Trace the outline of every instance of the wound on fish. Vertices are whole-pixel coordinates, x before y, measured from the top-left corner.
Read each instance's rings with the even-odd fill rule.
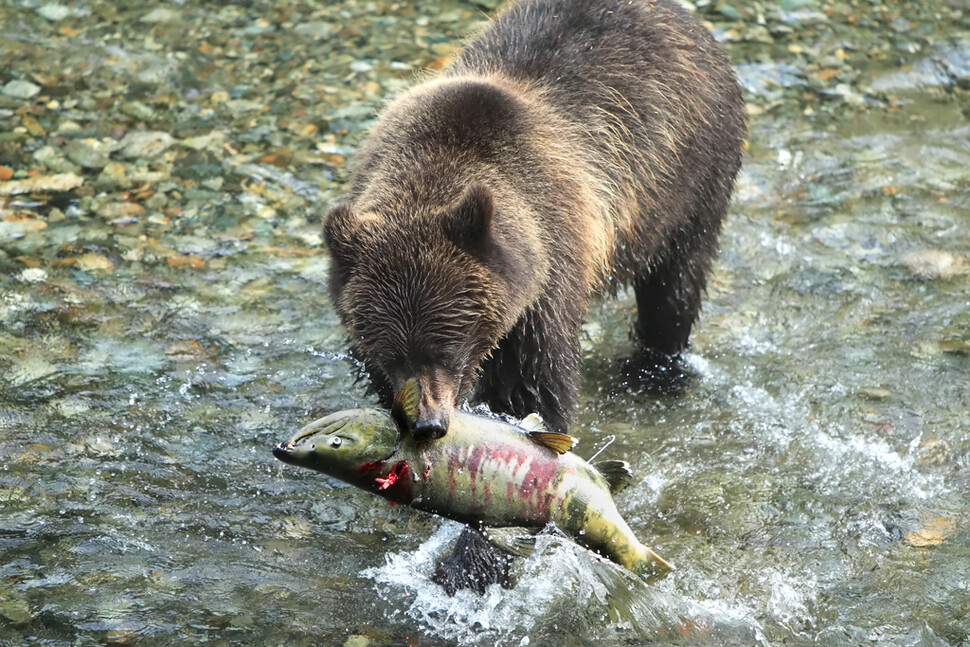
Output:
[[[398,461],[391,469],[386,478],[375,477],[375,481],[379,484],[379,490],[385,490],[389,488],[393,485],[400,479],[404,478],[409,472],[409,467],[406,461]]]

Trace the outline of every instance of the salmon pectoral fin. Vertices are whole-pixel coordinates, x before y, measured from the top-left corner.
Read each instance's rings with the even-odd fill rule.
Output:
[[[501,528],[486,528],[483,532],[489,543],[508,554],[519,557],[527,557],[531,555],[535,547],[536,541],[534,534],[535,530],[522,527],[503,527]]]

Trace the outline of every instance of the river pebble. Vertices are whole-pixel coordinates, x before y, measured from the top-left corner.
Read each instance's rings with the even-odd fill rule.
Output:
[[[308,37],[315,39],[324,39],[332,37],[336,32],[334,27],[331,23],[319,21],[311,21],[296,25],[293,29],[295,34]]]
[[[923,280],[946,279],[966,271],[966,264],[964,259],[942,250],[920,250],[909,253],[900,262],[915,278]]]
[[[171,135],[166,132],[150,131],[135,131],[127,134],[120,142],[121,149],[120,153],[123,158],[132,159],[148,159],[156,157],[173,145],[175,141]]]
[[[70,142],[64,149],[65,156],[73,162],[86,169],[101,169],[108,163],[110,154],[115,147],[111,144],[95,139],[78,139]]]
[[[165,7],[157,7],[140,18],[140,22],[152,24],[169,23],[174,23],[180,20],[181,14],[176,10]]]
[[[72,173],[64,173],[50,176],[36,176],[23,180],[14,180],[6,182],[0,182],[0,195],[15,195],[34,192],[53,193],[65,192],[78,187],[84,183],[84,178]]]
[[[60,21],[74,14],[74,11],[71,7],[60,4],[49,3],[40,6],[36,10],[37,14],[52,22]]]
[[[0,91],[4,95],[18,99],[28,99],[40,93],[41,87],[29,81],[21,80],[18,79],[7,82]]]

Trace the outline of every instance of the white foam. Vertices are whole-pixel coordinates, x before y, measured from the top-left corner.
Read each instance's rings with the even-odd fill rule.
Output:
[[[665,588],[651,587],[635,576],[566,539],[548,535],[538,535],[535,551],[531,557],[514,561],[512,576],[516,584],[510,591],[493,584],[483,595],[464,589],[451,598],[430,579],[436,561],[444,556],[461,529],[459,524],[446,521],[428,541],[416,550],[388,555],[384,566],[366,570],[362,574],[377,583],[380,596],[395,607],[392,618],[400,614],[405,622],[416,623],[427,633],[459,645],[526,645],[552,631],[570,631],[586,637],[634,633],[655,638],[659,628],[664,627],[671,631],[684,619],[684,609],[676,593]]]

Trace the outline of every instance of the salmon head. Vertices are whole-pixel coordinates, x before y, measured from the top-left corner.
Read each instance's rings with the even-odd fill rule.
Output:
[[[274,448],[273,453],[276,458],[286,463],[318,471],[351,484],[363,487],[373,479],[372,472],[393,456],[400,442],[401,434],[400,427],[389,412],[375,409],[356,409],[336,412],[308,424],[299,430],[293,437]]]

